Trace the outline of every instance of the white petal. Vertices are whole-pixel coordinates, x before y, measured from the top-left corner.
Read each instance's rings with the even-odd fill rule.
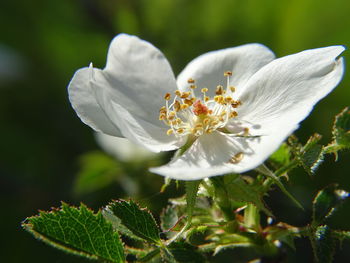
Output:
[[[102,71],[106,80],[110,85],[103,87],[104,91],[108,93],[111,99],[126,109],[129,113],[155,125],[162,126],[159,120],[159,110],[165,103],[164,96],[167,92],[171,93],[177,89],[174,75],[170,66],[167,60],[159,50],[151,44],[134,36],[130,36],[125,34],[120,34],[113,39],[109,49],[106,68]]]
[[[272,51],[266,47],[260,44],[248,44],[240,46],[211,52],[202,55],[190,62],[180,74],[177,79],[178,87],[182,90],[187,89],[188,85],[187,80],[190,78],[195,79],[196,84],[200,89],[205,87],[214,92],[217,85],[226,86],[227,79],[223,75],[225,71],[232,71],[233,74],[230,78],[230,85],[240,88],[245,84],[252,75],[265,65],[272,61],[275,57]]]
[[[151,168],[150,171],[164,176],[179,180],[197,180],[213,176],[221,175],[229,173],[242,173],[255,168],[262,164],[279,146],[285,136],[278,132],[270,135],[253,138],[236,137],[231,135],[215,132],[212,134],[207,134],[202,136],[181,156],[173,160],[169,163],[160,167]],[[236,163],[229,162],[236,155]]]
[[[315,104],[333,90],[342,78],[344,69],[343,59],[338,57],[345,49],[341,46],[328,47],[310,50],[277,59],[267,65],[260,70],[250,79],[239,98],[243,104],[238,109],[238,116],[246,121],[262,126],[261,132],[267,134],[275,131],[282,127],[282,131],[287,133],[285,136],[289,135],[310,112]]]
[[[240,138],[235,138],[233,139],[224,134],[217,132],[210,134],[205,134],[199,137],[189,149],[184,154],[165,165],[160,167],[151,168],[150,171],[171,178],[181,180],[196,180],[222,174],[241,171],[242,169],[233,164],[229,163],[231,157],[243,151],[250,152],[249,146],[245,141]]]
[[[111,122],[109,118],[104,111],[100,106],[96,100],[95,95],[92,89],[90,80],[93,69],[91,68],[82,68],[76,72],[68,86],[69,99],[73,107],[77,114],[83,122],[91,127],[95,130],[111,135],[116,136],[122,136],[118,127]]]
[[[112,155],[118,159],[124,161],[145,160],[156,157],[156,154],[147,150],[146,149],[131,142],[128,139],[111,136],[101,133],[95,133],[96,140],[101,147],[108,153]]]
[[[168,128],[164,125],[164,127],[160,127],[142,119],[131,113],[121,105],[111,100],[107,93],[101,92],[97,92],[96,97],[99,104],[104,105],[105,111],[109,113],[109,117],[111,118],[112,122],[116,124],[120,129],[123,136],[124,136],[134,143],[142,146],[154,152],[167,151],[178,149],[180,147],[186,142],[184,137],[179,139],[174,136],[168,136],[167,133]]]

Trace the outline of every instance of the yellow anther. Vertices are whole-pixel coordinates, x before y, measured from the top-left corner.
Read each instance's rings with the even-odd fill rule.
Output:
[[[177,99],[174,103],[174,108],[177,113],[181,108],[181,105],[179,101]]]
[[[216,90],[215,94],[218,95],[222,95],[224,92],[223,86],[222,85],[218,85],[216,88]]]
[[[207,132],[205,133],[211,133],[215,130],[211,129],[209,129],[205,131]]]
[[[190,78],[186,81],[190,84],[196,83],[195,82],[195,80],[191,78]]]
[[[220,116],[222,116],[226,115],[227,112],[226,111],[222,111],[220,114]]]
[[[181,104],[181,110],[183,110],[189,107],[189,105],[187,104]]]
[[[220,104],[222,104],[224,101],[224,97],[221,95],[216,95],[218,96],[214,96],[214,101]]]
[[[176,114],[174,111],[170,111],[172,112],[169,112],[168,116],[168,120],[171,120],[169,121],[173,120]]]
[[[236,164],[240,162],[240,160],[241,162],[244,156],[244,153],[242,152],[240,152],[231,157],[231,159],[227,162],[234,164]]]
[[[241,105],[241,102],[239,101],[235,101],[231,103],[231,106],[234,108],[236,108]]]
[[[183,121],[179,118],[177,118],[176,121],[177,124],[181,124],[182,122]]]
[[[232,76],[232,72],[230,71],[226,71],[225,73],[224,71],[224,76],[227,77],[228,76]]]
[[[215,126],[219,124],[219,121],[217,120],[215,120],[211,122],[211,126]]]
[[[192,103],[194,103],[196,100],[196,98],[191,98]]]
[[[191,93],[189,92],[183,92],[180,97],[183,99],[184,99],[189,97]]]
[[[203,128],[203,124],[201,123],[197,123],[195,126],[195,128]]]
[[[195,85],[190,85],[191,90],[192,89],[196,89],[198,87]]]
[[[236,90],[234,86],[229,86],[229,90],[230,88],[231,92],[235,92],[235,90]]]
[[[165,100],[170,100],[171,96],[171,94],[170,93],[166,93],[164,97]]]
[[[233,98],[229,96],[228,95],[225,99],[226,104],[227,103],[231,103],[233,100]]]
[[[244,128],[243,132],[244,134],[244,136],[248,136],[249,134],[249,128]]]
[[[163,113],[159,115],[159,120],[165,120],[166,119],[166,115]]]
[[[167,131],[167,135],[169,135],[173,134],[174,130],[173,132],[173,129],[168,129]]]
[[[182,128],[180,128],[176,130],[177,133],[182,134],[184,131],[184,129]]]
[[[208,92],[208,88],[203,88],[202,87],[201,92],[204,93]]]
[[[191,106],[193,103],[194,102],[190,99],[185,99],[184,102],[186,104],[189,106]]]
[[[235,111],[233,111],[231,112],[229,117],[232,118],[239,116],[237,115],[239,114]]]
[[[204,96],[204,101],[206,102],[210,100],[210,97],[206,96]]]
[[[162,112],[166,111],[166,107],[164,106],[162,106],[159,111],[160,112]]]
[[[176,94],[174,95],[181,96],[182,94],[180,90],[176,90],[174,93]]]
[[[205,125],[209,124],[210,120],[210,118],[205,118],[203,121],[204,126]]]

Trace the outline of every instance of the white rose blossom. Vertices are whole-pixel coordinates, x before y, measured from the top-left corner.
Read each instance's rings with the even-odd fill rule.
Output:
[[[122,161],[128,162],[133,160],[144,161],[150,159],[155,158],[157,154],[151,151],[147,150],[147,149],[132,142],[125,138],[117,137],[108,135],[100,132],[96,132],[95,137],[97,142],[101,147],[101,148],[109,154]]]
[[[151,44],[134,36],[120,34],[114,38],[109,48],[106,67],[102,70],[92,66],[78,70],[71,81],[68,88],[70,102],[82,121],[97,131],[116,137],[125,137],[131,141],[155,152],[179,149],[179,153],[167,164],[160,167],[150,168],[152,172],[168,177],[181,180],[194,180],[229,173],[241,173],[255,168],[261,165],[299,125],[302,120],[307,117],[315,104],[333,90],[342,78],[344,67],[343,58],[339,57],[344,50],[344,46],[333,46],[308,50],[295,54],[276,59],[272,51],[261,44],[248,44],[207,53],[200,56],[189,63],[176,79],[169,63],[163,54]]]

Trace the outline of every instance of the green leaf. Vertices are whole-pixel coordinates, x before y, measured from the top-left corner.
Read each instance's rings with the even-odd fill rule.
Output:
[[[335,117],[335,121],[334,123],[332,132],[333,136],[333,142],[329,145],[326,147],[325,152],[327,153],[334,152],[332,153],[337,153],[337,151],[344,149],[349,149],[350,147],[350,108],[346,107],[344,110]]]
[[[121,173],[121,169],[116,160],[102,152],[96,151],[97,152],[92,152],[82,155],[79,160],[80,166],[80,170],[77,177],[74,187],[75,193],[80,194],[87,194],[98,190],[103,188],[116,181],[117,177]]]
[[[169,205],[171,206],[168,206],[164,209],[163,210],[160,216],[161,224],[161,228],[163,231],[167,231],[175,226],[175,225],[178,221],[178,216],[176,207],[173,205]]]
[[[71,207],[63,202],[60,209],[54,209],[50,212],[46,212],[42,211],[38,216],[28,218],[22,225],[23,227],[37,238],[52,246],[72,254],[83,256],[92,259],[100,259],[109,262],[125,262],[123,247],[119,237],[118,233],[113,231],[112,225],[105,220],[99,211],[96,215],[83,204],[79,208]]]
[[[313,236],[311,239],[315,256],[317,262],[324,263],[330,263],[333,261],[333,257],[335,250],[335,240],[333,236],[330,228],[326,225],[324,225],[317,227],[317,228],[313,234]]]
[[[278,150],[273,153],[270,157],[270,160],[280,165],[282,165],[284,166],[289,164],[290,162],[290,153],[291,151],[289,146],[285,143],[283,143],[279,148]]]
[[[334,237],[341,241],[345,239],[348,240],[350,240],[350,231],[344,231],[336,230],[334,231],[333,229],[333,233]]]
[[[198,252],[197,248],[187,243],[181,242],[174,242],[169,246],[167,247],[168,253],[169,251],[175,260],[175,262],[194,263],[198,263],[205,262],[205,259],[202,254]]]
[[[187,210],[188,222],[190,222],[192,218],[193,212],[195,206],[197,194],[199,186],[201,180],[196,180],[198,181],[187,181],[185,182],[186,194]]]
[[[264,211],[267,215],[272,216],[271,212],[267,209],[262,199],[262,194],[259,188],[259,186],[246,183],[241,176],[237,175],[227,175],[223,177],[223,182],[215,187],[224,188],[228,198],[235,201],[241,202],[245,202],[250,203],[256,206],[260,210]],[[217,184],[218,180],[214,181]]]
[[[267,167],[263,164],[258,167],[255,169],[259,172],[265,175],[275,183],[285,195],[293,201],[295,205],[302,209],[303,209],[302,205],[290,194],[277,176]]]
[[[120,219],[114,215],[112,211],[107,208],[109,207],[102,209],[102,214],[106,220],[110,222],[112,225],[113,229],[122,235],[126,236],[131,239],[139,241],[144,241],[144,239],[137,236],[125,226],[122,223],[121,219]]]
[[[318,193],[313,201],[313,224],[316,225],[322,224],[324,220],[332,215],[335,210],[346,200],[350,197],[349,193],[341,189],[338,189],[336,184],[329,186],[318,192]]]
[[[112,211],[113,214],[121,220],[122,224],[128,228],[133,234],[143,239],[156,244],[162,244],[159,236],[159,230],[155,220],[150,212],[144,208],[140,208],[136,203],[131,200],[130,201],[120,200],[115,200],[110,203],[107,207],[108,210]]]
[[[301,164],[307,172],[311,175],[313,175],[318,167],[322,162],[324,157],[323,152],[323,146],[318,144],[317,144],[320,140],[321,139],[321,135],[317,134],[313,134],[309,139],[306,144],[302,147],[300,157],[299,155],[299,160]]]

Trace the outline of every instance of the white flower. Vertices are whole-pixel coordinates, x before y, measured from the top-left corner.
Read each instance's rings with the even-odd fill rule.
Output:
[[[96,132],[95,135],[96,140],[103,150],[120,160],[128,162],[134,160],[145,160],[153,158],[156,156],[156,153],[150,151],[143,147],[131,142],[127,139],[108,135],[100,132]]]
[[[159,50],[149,43],[134,36],[120,34],[114,38],[109,49],[106,67],[102,70],[91,67],[78,70],[69,85],[69,97],[73,107],[82,121],[97,131],[119,137],[124,137],[154,152],[174,150],[180,148],[182,154],[178,154],[171,162],[161,167],[151,168],[152,172],[172,178],[184,180],[193,180],[228,173],[241,173],[261,165],[298,126],[301,121],[308,115],[316,103],[334,89],[342,77],[344,68],[343,61],[339,56],[344,50],[344,46],[334,46],[309,50],[277,59],[269,49],[259,44],[250,44],[207,53],[191,61],[176,79],[167,60]]]

